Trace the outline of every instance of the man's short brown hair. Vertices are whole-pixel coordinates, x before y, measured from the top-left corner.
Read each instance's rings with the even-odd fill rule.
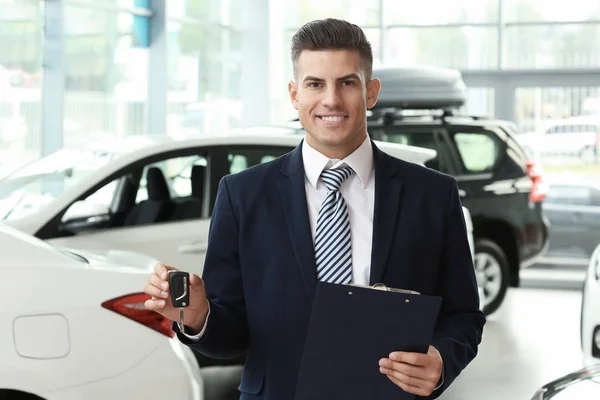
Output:
[[[358,26],[343,20],[328,18],[329,19],[315,20],[310,22],[301,27],[292,38],[291,45],[291,56],[294,67],[294,76],[297,76],[296,63],[302,51],[307,50],[311,51],[328,50],[348,50],[358,52],[362,60],[367,79],[370,80],[372,73],[373,58],[371,45],[367,39],[362,29]]]

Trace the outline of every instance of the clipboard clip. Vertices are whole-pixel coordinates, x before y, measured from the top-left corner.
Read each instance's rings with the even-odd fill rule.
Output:
[[[422,293],[415,291],[406,289],[402,289],[389,287],[382,283],[377,283],[372,286],[365,285],[351,284],[345,284],[348,286],[360,287],[364,288],[392,292],[408,294],[419,295]]]
[[[389,287],[382,283],[377,283],[372,286],[373,289],[391,292],[402,293],[409,294],[420,295],[420,293],[416,291],[406,289],[402,289]]]

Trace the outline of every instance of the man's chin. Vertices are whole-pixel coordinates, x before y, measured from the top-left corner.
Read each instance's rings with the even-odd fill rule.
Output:
[[[322,132],[322,131],[317,134],[313,136],[317,141],[323,145],[330,146],[337,146],[348,142],[349,140],[347,133],[343,132],[337,132],[333,134],[330,132]]]

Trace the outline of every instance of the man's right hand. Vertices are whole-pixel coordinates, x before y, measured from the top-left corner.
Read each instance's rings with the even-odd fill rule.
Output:
[[[146,300],[145,305],[146,309],[155,311],[172,321],[179,322],[179,309],[173,307],[169,292],[168,271],[178,269],[162,264],[156,264],[154,268],[154,273],[150,274],[144,288],[145,293],[152,296],[152,299]],[[205,324],[208,312],[208,302],[203,280],[198,275],[190,273],[190,289],[189,306],[184,308],[184,320],[187,328],[185,333],[193,335],[200,333]]]

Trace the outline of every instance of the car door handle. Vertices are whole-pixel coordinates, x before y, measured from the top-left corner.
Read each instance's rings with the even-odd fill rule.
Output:
[[[207,251],[208,244],[207,242],[197,241],[198,242],[193,242],[182,245],[178,247],[178,251],[181,253],[203,253]]]

